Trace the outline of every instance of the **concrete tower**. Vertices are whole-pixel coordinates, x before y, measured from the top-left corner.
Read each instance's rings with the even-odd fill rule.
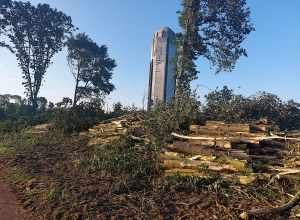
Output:
[[[174,33],[171,29],[167,27],[163,27],[155,33],[152,44],[151,54],[150,69],[149,79],[148,98],[148,112],[154,106],[157,101],[161,101],[166,102],[169,98],[174,96],[175,92],[174,87],[175,84],[172,78],[173,75],[172,70],[172,65],[170,64],[170,60],[174,55],[176,51],[176,46],[172,42],[174,37]]]

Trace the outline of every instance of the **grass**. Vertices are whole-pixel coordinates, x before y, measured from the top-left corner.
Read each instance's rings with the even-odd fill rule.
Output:
[[[14,188],[26,208],[33,211],[37,218],[52,219],[108,219],[113,218],[150,219],[184,218],[184,215],[194,213],[190,218],[203,215],[207,217],[211,212],[220,219],[238,219],[238,215],[244,210],[256,207],[266,207],[279,205],[290,200],[287,194],[293,194],[300,189],[300,185],[298,181],[276,180],[270,184],[259,180],[253,185],[242,186],[234,182],[229,182],[221,178],[217,173],[209,172],[209,178],[189,177],[183,177],[176,175],[169,177],[164,177],[162,172],[156,164],[156,152],[151,144],[132,141],[128,135],[122,135],[119,140],[108,144],[104,147],[88,146],[89,138],[77,136],[64,136],[53,132],[45,134],[28,134],[24,133],[7,135],[1,138],[0,153],[0,162],[6,166],[6,177],[14,184]],[[287,214],[291,217],[296,215],[300,209],[298,205],[291,210],[295,211]]]

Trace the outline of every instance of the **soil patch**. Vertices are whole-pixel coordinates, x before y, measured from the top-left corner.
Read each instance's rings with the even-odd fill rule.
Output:
[[[10,186],[4,178],[1,168],[0,169],[0,220],[29,220],[31,219],[18,200],[15,195],[11,190]]]

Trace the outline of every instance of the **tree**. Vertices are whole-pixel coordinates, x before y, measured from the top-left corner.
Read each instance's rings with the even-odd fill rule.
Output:
[[[11,6],[3,12],[1,12],[3,17],[2,22],[2,26],[4,31],[4,35],[9,39],[10,43],[2,42],[0,45],[9,49],[17,57],[18,63],[22,70],[24,82],[22,83],[26,90],[25,94],[26,94],[32,106],[32,110],[35,111],[37,107],[37,98],[46,70],[51,63],[51,59],[55,53],[62,50],[66,37],[74,31],[71,18],[63,13],[52,8],[47,4],[38,4],[36,7],[31,5],[30,2],[20,2],[14,1]]]
[[[94,42],[84,33],[79,33],[74,37],[70,37],[67,42],[68,50],[68,57],[67,55],[68,62],[71,72],[75,79],[76,83],[73,102],[73,106],[76,106],[77,102],[82,99],[86,98],[90,98],[95,95],[107,95],[115,89],[114,85],[109,82],[112,77],[112,71],[117,66],[114,59],[109,58],[107,51],[107,47],[104,45],[98,46],[98,44]]]
[[[180,93],[184,90],[190,91],[190,82],[197,78],[198,71],[194,62],[200,55],[209,60],[211,66],[217,66],[216,74],[222,71],[232,71],[236,63],[237,59],[241,56],[247,56],[246,50],[240,45],[248,34],[254,30],[250,21],[250,12],[249,8],[245,8],[246,0],[182,0],[183,11],[179,11],[179,25],[183,28],[181,33],[176,34],[175,39],[178,48],[173,61],[175,64],[174,74],[177,84],[176,94]]]

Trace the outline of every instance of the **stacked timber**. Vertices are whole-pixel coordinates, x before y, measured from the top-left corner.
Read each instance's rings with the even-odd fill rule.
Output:
[[[286,167],[282,159],[282,154],[285,150],[285,143],[282,136],[275,135],[271,135],[270,130],[270,126],[264,125],[258,125],[226,123],[218,121],[207,121],[205,126],[193,125],[190,126],[190,135],[188,136],[172,133],[175,138],[172,144],[168,145],[164,154],[159,156],[160,165],[164,168],[167,176],[177,173],[184,176],[206,176],[206,170],[230,173],[254,173],[253,169],[253,165],[258,166],[269,166],[270,171],[279,172],[274,167],[282,168]],[[284,170],[284,172],[290,172],[290,170]],[[265,174],[264,177],[270,175]],[[294,172],[298,173],[298,170]]]
[[[130,114],[131,115],[126,115],[119,117],[110,119],[103,121],[98,125],[94,126],[88,130],[88,132],[81,133],[80,135],[84,135],[90,137],[89,145],[92,146],[93,145],[102,146],[115,140],[119,139],[120,135],[126,133],[128,127],[140,127],[139,119],[134,115]]]

